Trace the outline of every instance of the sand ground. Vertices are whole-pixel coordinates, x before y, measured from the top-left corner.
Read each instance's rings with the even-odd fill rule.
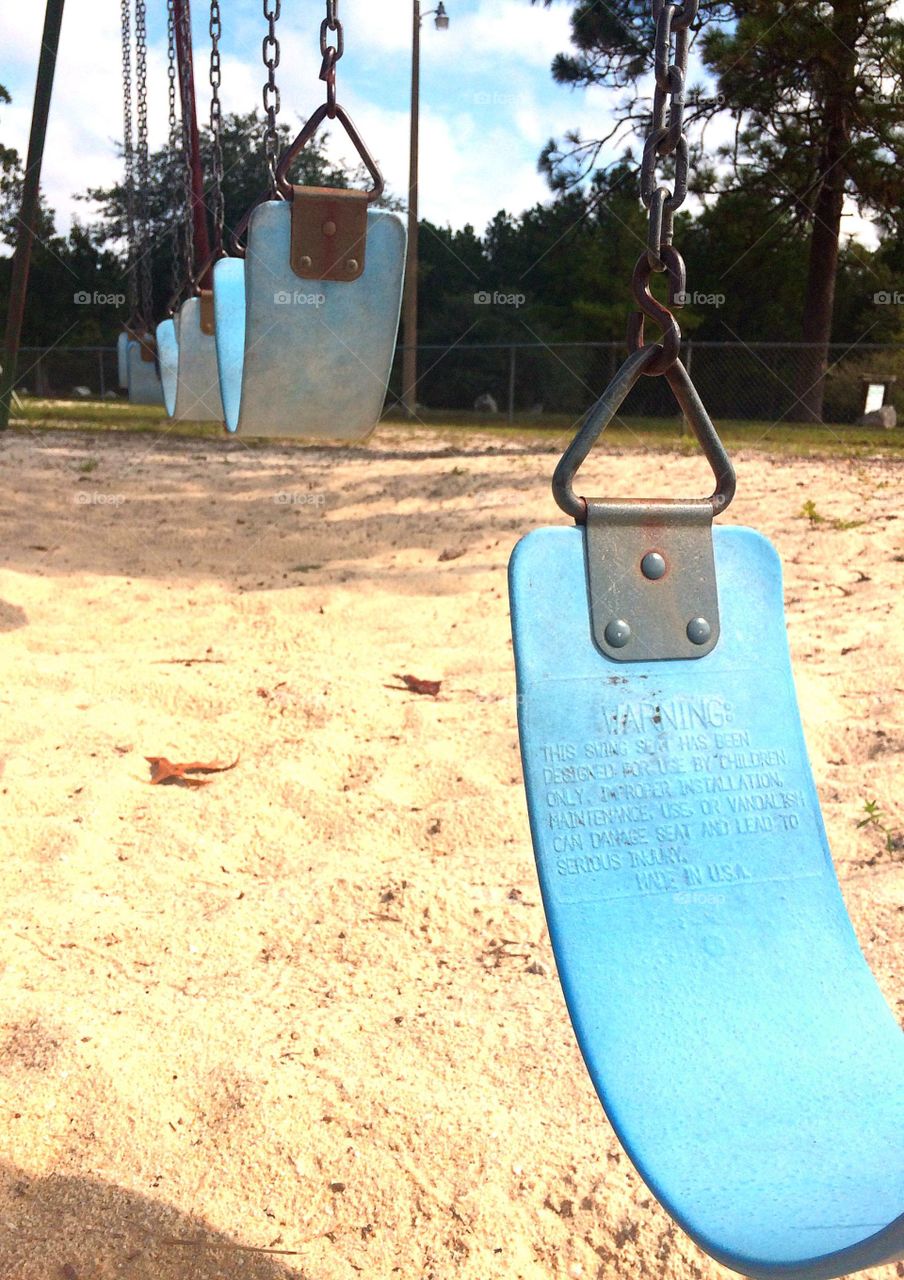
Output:
[[[3,438],[0,591],[2,841],[0,1275],[4,1280],[290,1280],[447,1280],[725,1276],[671,1225],[619,1151],[583,1069],[556,981],[536,883],[521,783],[505,573],[513,542],[534,525],[561,521],[547,487],[558,447],[385,428],[366,446],[345,451],[53,432]],[[784,555],[790,635],[807,735],[834,855],[861,943],[890,1002],[902,1013],[901,749],[904,744],[904,467],[889,463],[774,460],[740,456],[740,493],[726,520],[760,527]],[[600,493],[702,493],[708,477],[697,458],[600,454],[589,465]],[[203,790],[149,786],[145,756],[240,762]],[[443,681],[436,700],[397,689],[397,673]],[[878,801],[893,848],[877,828],[857,829],[866,800]],[[821,521],[799,515],[808,500]]]

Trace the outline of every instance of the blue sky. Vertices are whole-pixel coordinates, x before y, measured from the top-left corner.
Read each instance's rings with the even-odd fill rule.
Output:
[[[556,53],[569,48],[571,4],[561,0],[548,9],[525,0],[445,0],[451,28],[440,33],[426,17],[423,27],[420,212],[438,224],[459,227],[471,222],[480,232],[501,207],[515,214],[550,196],[536,160],[546,140],[576,126],[590,138],[606,131],[614,95],[608,90],[573,91],[553,84],[549,66]],[[121,171],[116,152],[122,113],[118,0],[67,0],[44,170],[44,190],[65,231],[73,214],[90,212],[73,199],[75,192],[112,183]],[[346,54],[340,66],[339,96],[382,166],[391,191],[404,198],[407,192],[412,0],[341,0],[340,11],[346,28]],[[4,0],[0,9],[0,80],[14,95],[13,105],[0,108],[0,140],[25,154],[43,10],[42,0]],[[282,118],[296,124],[324,100],[319,74],[319,27],[325,12],[324,0],[283,0],[280,24]],[[260,103],[264,75],[260,47],[265,30],[261,0],[220,0],[224,27],[223,96],[225,110],[247,111]],[[150,27],[150,124],[152,144],[162,145],[167,134],[165,0],[148,0]],[[202,116],[208,111],[208,2],[193,0],[198,95]],[[871,243],[876,239],[871,228],[848,209],[844,229]],[[335,127],[329,148],[337,158],[355,158],[351,147]],[[731,132],[727,119],[709,128],[706,140],[713,145]],[[699,66],[691,53],[691,82],[700,80]],[[643,89],[652,94],[652,75]],[[423,0],[425,12],[436,0]]]
[[[549,70],[553,55],[568,46],[570,4],[533,8],[527,0],[447,0],[450,30],[440,33],[428,17],[423,25],[421,212],[436,222],[459,227],[470,221],[481,230],[500,207],[516,213],[549,195],[543,178],[537,173],[537,156],[548,137],[576,124],[590,131],[601,124],[607,96],[604,92],[576,93],[554,85]],[[44,170],[45,190],[63,229],[75,209],[74,192],[111,181],[118,174],[115,145],[121,126],[119,4],[114,0],[67,0],[58,74]],[[403,197],[407,189],[408,114],[410,86],[411,0],[341,0],[340,11],[346,28],[346,55],[340,66],[340,97],[384,168],[391,189]],[[43,8],[36,0],[4,6],[0,17],[0,81],[13,93],[13,106],[0,108],[0,139],[25,151]],[[295,122],[322,102],[323,88],[319,81],[319,26],[325,11],[322,0],[283,0],[280,24],[282,118]],[[260,0],[221,0],[224,29],[224,103],[226,110],[247,110],[259,102],[262,83],[261,42],[265,29]],[[166,134],[165,0],[149,0],[151,140],[161,144]],[[196,0],[193,7],[199,101],[203,114],[207,109],[208,5]],[[335,129],[331,150],[352,157],[351,148]]]

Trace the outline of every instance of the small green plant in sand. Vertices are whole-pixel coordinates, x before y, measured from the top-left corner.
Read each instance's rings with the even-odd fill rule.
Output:
[[[884,839],[886,852],[891,853],[904,846],[904,836],[900,833],[896,833],[887,825],[884,814],[877,800],[867,800],[864,804],[864,811],[866,816],[857,823],[857,829],[869,828],[878,832]]]
[[[844,520],[824,516],[817,508],[815,503],[812,499],[808,499],[803,504],[797,518],[808,519],[812,527],[823,526],[831,529],[844,531],[858,527],[867,522],[860,520]]]

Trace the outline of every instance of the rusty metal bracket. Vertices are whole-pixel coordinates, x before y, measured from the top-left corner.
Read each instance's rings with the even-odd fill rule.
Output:
[[[214,301],[213,290],[199,290],[200,306],[199,311],[201,333],[212,337],[215,333]]]
[[[719,607],[712,538],[713,508],[709,500],[689,502],[588,502],[585,539],[592,632],[597,646],[610,658],[621,662],[696,659],[707,655],[718,643],[720,632]]]
[[[350,282],[359,279],[365,268],[369,202],[367,193],[362,191],[293,186],[290,264],[295,274],[304,280]]]

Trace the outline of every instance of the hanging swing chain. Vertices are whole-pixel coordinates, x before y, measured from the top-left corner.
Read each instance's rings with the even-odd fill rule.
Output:
[[[167,0],[168,101],[169,153],[174,169],[179,157],[179,126],[177,114],[177,94],[175,0]],[[168,309],[170,315],[174,311],[182,292],[183,284],[180,266],[180,258],[182,238],[181,229],[181,220],[177,213],[173,220],[173,250],[171,256],[171,278],[172,294]]]
[[[277,24],[281,9],[281,0],[263,0],[263,13],[269,24],[267,35],[263,39],[262,50],[264,64],[268,72],[268,79],[263,88],[263,104],[267,119],[264,135],[264,149],[271,187],[271,193],[275,194],[277,189],[276,169],[279,150],[279,136],[277,126],[277,116],[280,110],[280,93],[276,79],[276,70],[280,63],[280,45],[277,35]]]
[[[691,24],[697,15],[700,0],[685,0],[681,6],[664,0],[652,0],[652,13],[655,24],[654,57],[655,86],[650,129],[643,148],[640,189],[642,202],[649,212],[647,247],[635,267],[631,290],[641,311],[632,316],[627,343],[633,352],[642,348],[645,315],[663,328],[662,353],[644,372],[653,375],[666,373],[680,356],[681,332],[671,309],[682,306],[686,282],[684,262],[672,244],[675,212],[685,203],[688,189],[689,143],[683,126]],[[652,272],[668,272],[669,282],[669,307],[658,302],[650,292],[649,282]],[[674,189],[657,180],[657,161],[675,155]]]
[[[320,48],[323,59],[319,78],[327,84],[327,100],[308,119],[300,134],[283,153],[276,169],[276,192],[284,199],[292,199],[292,185],[289,180],[289,172],[294,161],[315,136],[325,119],[336,120],[343,126],[372,180],[374,186],[366,193],[369,204],[379,200],[383,193],[385,184],[380,168],[347,112],[337,101],[336,68],[345,51],[344,29],[339,17],[339,0],[326,0],[326,15],[320,29]],[[331,32],[336,36],[336,43],[331,45],[328,40]]]
[[[150,177],[147,106],[147,45],[146,0],[135,0],[135,25],[137,108],[137,173],[136,219],[139,225],[138,270],[139,315],[145,331],[149,330],[153,314],[153,293],[151,271],[151,248],[149,194]]]
[[[321,25],[320,36],[320,49],[323,60],[319,78],[327,84],[327,116],[333,120],[336,115],[337,94],[336,81],[336,67],[344,52],[344,29],[338,15],[339,0],[326,0],[326,17]],[[332,31],[336,37],[336,45],[329,44],[329,35]]]
[[[182,0],[181,8],[180,43],[183,55],[179,60],[182,109],[182,149],[185,210],[185,222],[183,236],[183,272],[185,285],[191,293],[195,277],[194,194],[194,180],[192,164],[192,114],[190,106],[194,99],[194,88],[191,78],[191,64],[190,51],[192,46],[190,0]]]
[[[223,248],[223,237],[225,221],[225,199],[223,189],[224,170],[222,148],[222,106],[220,98],[220,89],[222,80],[221,59],[219,44],[222,34],[222,27],[219,0],[211,0],[209,31],[211,42],[210,71],[211,98],[210,117],[210,127],[212,138],[212,150],[214,249],[216,256],[221,256]]]
[[[664,375],[675,398],[711,466],[716,483],[715,491],[705,502],[716,516],[725,510],[734,497],[736,482],[733,466],[681,359],[681,332],[671,309],[683,306],[686,280],[684,260],[672,244],[675,212],[685,203],[688,187],[689,149],[683,126],[690,26],[698,12],[699,0],[684,0],[681,6],[665,0],[651,0],[656,30],[654,57],[656,83],[650,131],[644,146],[641,170],[641,198],[650,215],[647,246],[633,270],[632,292],[640,311],[632,315],[628,331],[629,356],[584,420],[557,466],[552,489],[558,505],[579,524],[587,524],[590,507],[573,489],[576,473],[641,376]],[[675,155],[674,189],[656,182],[656,160]],[[667,272],[669,303],[668,307],[651,294],[649,284],[652,272]],[[644,318],[652,319],[663,331],[658,341],[644,345]],[[597,520],[604,504],[595,503]]]
[[[125,178],[127,261],[127,286],[129,309],[129,326],[134,322],[138,306],[138,292],[136,274],[136,233],[132,93],[131,24],[130,0],[121,0],[123,107],[123,149]]]

